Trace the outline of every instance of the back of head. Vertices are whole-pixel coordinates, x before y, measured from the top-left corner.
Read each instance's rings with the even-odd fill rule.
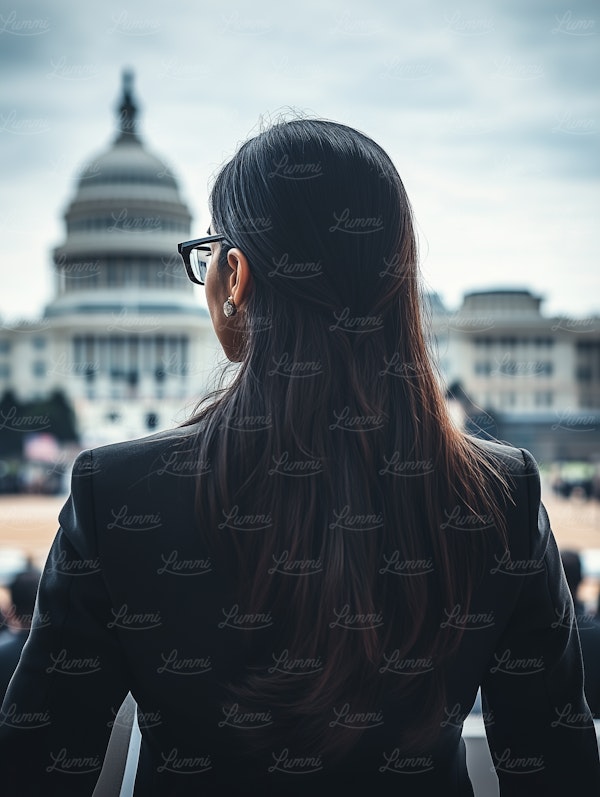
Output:
[[[226,237],[217,266],[219,277],[228,276],[227,252],[233,245],[246,254],[254,285],[244,312],[235,318],[242,334],[241,368],[237,394],[228,406],[240,417],[269,417],[275,432],[292,419],[300,448],[321,437],[322,449],[328,445],[330,426],[341,414],[365,444],[376,445],[391,405],[404,406],[415,417],[403,416],[407,445],[415,434],[431,437],[431,444],[439,443],[438,425],[444,415],[443,402],[429,359],[421,323],[416,245],[410,205],[401,180],[387,153],[369,137],[345,125],[323,120],[300,119],[277,124],[246,142],[218,174],[211,193],[213,231]],[[382,420],[374,429],[368,428],[367,418]],[[435,431],[426,421],[429,417],[437,418]]]
[[[212,191],[211,201],[214,228],[247,255],[257,287],[255,312],[249,307],[248,322],[251,333],[253,315],[270,311],[276,313],[273,323],[280,334],[285,312],[293,319],[298,311],[307,322],[318,313],[325,314],[329,323],[335,322],[334,313],[346,313],[345,321],[357,319],[352,331],[362,322],[366,332],[365,315],[375,315],[391,303],[407,279],[414,277],[416,255],[410,208],[401,179],[387,154],[372,139],[349,127],[328,121],[301,119],[277,124],[244,144],[232,160],[220,171]]]

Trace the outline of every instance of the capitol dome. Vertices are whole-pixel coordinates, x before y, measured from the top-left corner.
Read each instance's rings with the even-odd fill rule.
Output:
[[[137,136],[132,136],[131,140],[119,138],[110,149],[88,164],[83,170],[80,177],[78,187],[79,192],[85,191],[90,187],[127,185],[132,186],[158,186],[177,191],[177,183],[165,164],[156,156],[145,150]]]
[[[95,303],[104,306],[135,301],[136,305],[176,304],[200,314],[204,312],[196,302],[192,286],[186,278],[177,250],[177,243],[190,237],[191,214],[181,197],[177,183],[168,166],[144,146],[137,129],[138,109],[133,99],[131,74],[125,72],[121,100],[118,107],[118,132],[111,146],[88,162],[80,174],[75,194],[65,213],[66,241],[55,249],[56,297],[47,309],[47,315],[68,312]]]
[[[55,295],[45,310],[46,362],[38,365],[32,390],[39,392],[60,386],[74,404],[83,441],[87,446],[138,436],[150,430],[171,427],[185,406],[194,404],[206,389],[215,360],[221,353],[207,310],[201,305],[177,251],[178,242],[189,239],[191,215],[169,166],[146,148],[137,130],[137,110],[132,91],[132,75],[125,72],[118,110],[117,134],[110,146],[88,162],[77,178],[76,189],[64,215],[66,238],[53,252]]]
[[[140,140],[136,138],[130,142],[117,142],[108,150],[86,165],[82,172],[78,182],[78,190],[75,201],[88,198],[89,189],[97,190],[97,196],[108,186],[113,187],[128,186],[128,189],[139,186],[152,186],[153,193],[157,188],[176,193],[170,195],[172,199],[178,200],[178,190],[176,181],[165,164],[156,156],[144,149]]]

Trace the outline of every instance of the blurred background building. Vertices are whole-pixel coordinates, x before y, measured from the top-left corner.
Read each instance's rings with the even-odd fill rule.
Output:
[[[45,432],[43,407],[36,416],[22,408],[29,402],[41,402],[49,396],[62,397],[74,408],[76,433],[81,445],[88,446],[137,436],[174,425],[206,390],[208,376],[214,364],[218,349],[208,313],[198,301],[177,254],[177,242],[190,238],[190,214],[170,169],[144,146],[139,134],[131,73],[125,73],[118,111],[118,131],[110,148],[91,159],[81,173],[75,194],[65,211],[66,238],[53,252],[55,294],[41,319],[0,328],[0,396],[4,393],[4,428],[22,435]]]
[[[593,462],[600,460],[600,317],[576,318],[546,317],[541,311],[541,298],[526,290],[503,289],[467,293],[459,310],[451,314],[437,296],[430,297],[429,310],[432,349],[436,354],[442,379],[449,391],[449,398],[458,405],[466,428],[476,434],[493,436],[528,449],[543,463],[563,460]]]

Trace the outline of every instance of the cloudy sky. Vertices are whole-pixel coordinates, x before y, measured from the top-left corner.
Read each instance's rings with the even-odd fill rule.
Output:
[[[0,0],[0,55],[3,77],[0,90],[0,313],[5,320],[39,315],[51,295],[50,249],[65,238],[62,217],[82,166],[110,144],[115,132],[115,108],[124,66],[135,70],[135,95],[141,107],[140,131],[147,146],[171,166],[194,215],[194,233],[202,234],[208,224],[206,197],[210,176],[249,134],[287,108],[340,121],[365,131],[385,147],[396,163],[413,204],[418,227],[424,280],[453,309],[467,290],[495,287],[526,287],[545,297],[545,312],[577,316],[600,311],[599,243],[600,175],[598,150],[600,29],[598,5],[589,0],[477,0],[422,0],[412,4],[389,0],[301,0],[295,4],[274,0],[194,0],[102,2]]]

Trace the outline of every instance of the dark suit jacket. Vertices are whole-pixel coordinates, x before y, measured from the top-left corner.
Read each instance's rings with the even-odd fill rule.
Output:
[[[596,719],[600,719],[600,623],[596,617],[586,613],[584,605],[578,601],[574,604],[583,657],[585,678],[585,695],[592,714]]]
[[[24,645],[29,635],[29,629],[23,629],[16,631],[8,630],[0,633],[0,702],[3,700],[6,690],[17,665]]]
[[[5,795],[90,795],[100,768],[115,714],[129,689],[137,701],[142,740],[135,795],[330,795],[472,795],[460,730],[481,684],[488,739],[503,795],[591,795],[600,793],[600,767],[595,733],[583,692],[582,662],[573,606],[545,509],[540,504],[539,472],[529,452],[491,444],[514,481],[514,505],[506,511],[511,560],[502,557],[500,545],[491,549],[484,579],[467,614],[450,606],[443,621],[466,628],[460,648],[447,670],[447,703],[438,741],[432,748],[409,754],[398,745],[398,731],[411,727],[411,716],[390,698],[383,706],[384,721],[364,732],[357,747],[340,765],[296,755],[282,732],[278,748],[248,760],[240,753],[244,737],[268,717],[233,719],[225,714],[222,682],[236,679],[247,664],[240,631],[225,621],[233,602],[229,563],[209,560],[198,539],[193,510],[194,474],[178,461],[177,447],[196,430],[185,428],[139,440],[83,452],[74,465],[71,495],[60,514],[60,525],[41,580],[33,628],[1,710],[0,727],[2,781],[12,783]],[[263,660],[274,665],[282,650],[271,645],[273,628],[264,628]]]

